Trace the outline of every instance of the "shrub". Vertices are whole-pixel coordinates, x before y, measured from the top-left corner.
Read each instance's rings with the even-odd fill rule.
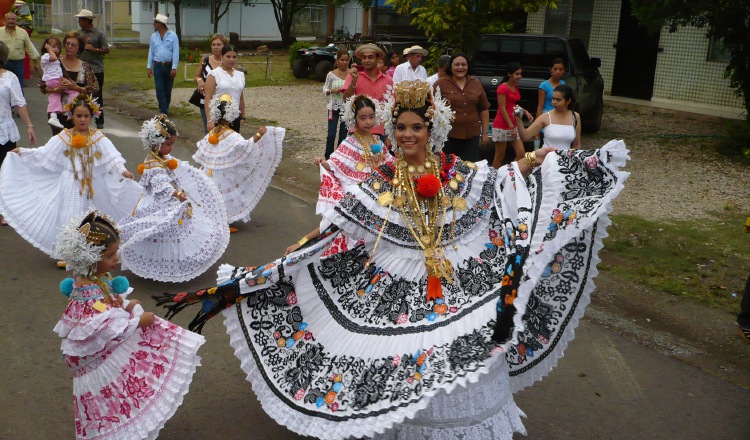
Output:
[[[307,48],[313,46],[314,43],[305,41],[297,41],[292,44],[289,48],[289,63],[290,69],[294,63],[299,57],[297,50]]]
[[[202,51],[196,47],[192,49],[185,47],[180,47],[180,61],[187,63],[197,63],[201,62],[203,55]]]

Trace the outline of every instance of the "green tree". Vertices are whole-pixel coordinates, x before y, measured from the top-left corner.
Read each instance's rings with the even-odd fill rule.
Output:
[[[546,6],[556,7],[556,1],[552,0],[386,0],[401,14],[413,14],[414,18],[411,23],[421,29],[430,40],[443,40],[458,48],[471,52],[474,48],[480,34],[485,33],[498,33],[507,32],[512,29],[513,22],[512,17],[517,11],[534,12],[540,8]]]
[[[746,116],[746,125],[750,126],[750,3],[746,0],[664,0],[657,2],[650,0],[631,0],[633,14],[645,25],[654,30],[667,26],[670,32],[674,32],[681,26],[695,26],[705,28],[707,37],[719,38],[723,43],[724,50],[731,56],[725,69],[724,76],[729,79],[730,85],[743,100]]]

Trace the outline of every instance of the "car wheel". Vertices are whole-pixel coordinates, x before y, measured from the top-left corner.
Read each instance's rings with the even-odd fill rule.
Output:
[[[600,95],[595,106],[587,117],[582,123],[582,129],[588,133],[595,133],[600,130],[603,112],[603,100],[602,95]]]
[[[318,81],[322,82],[326,80],[327,75],[333,68],[333,63],[328,60],[324,59],[319,61],[315,67],[315,77]]]
[[[308,78],[311,72],[308,61],[307,59],[299,59],[294,62],[292,69],[294,77],[299,79]]]

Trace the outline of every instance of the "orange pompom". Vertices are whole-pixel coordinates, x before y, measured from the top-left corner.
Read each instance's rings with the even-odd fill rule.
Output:
[[[441,185],[439,179],[435,176],[431,174],[427,174],[418,179],[417,185],[417,191],[419,195],[425,198],[431,198],[435,196],[439,191]]]
[[[78,149],[86,146],[87,142],[85,137],[79,134],[75,134],[71,139],[71,146]]]
[[[137,166],[137,172],[142,175],[145,169],[145,164],[142,163]]]
[[[178,166],[178,161],[175,159],[171,159],[167,161],[167,165],[171,171],[177,168]]]
[[[208,142],[213,145],[217,144],[219,141],[218,137],[216,134],[212,133],[208,136]]]

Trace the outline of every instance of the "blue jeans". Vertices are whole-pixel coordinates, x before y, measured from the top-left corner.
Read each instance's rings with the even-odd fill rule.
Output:
[[[335,149],[347,136],[347,131],[339,110],[335,110],[331,112],[332,117],[328,121],[328,126],[325,155],[325,159],[328,159]],[[338,143],[334,144],[337,128],[338,126]]]
[[[169,108],[171,101],[171,96],[174,80],[170,75],[172,68],[171,62],[164,64],[154,61],[152,70],[155,82],[156,96],[160,112],[168,116],[169,114]]]
[[[23,60],[8,60],[3,68],[15,74],[18,80],[23,92],[24,82],[24,71]]]

